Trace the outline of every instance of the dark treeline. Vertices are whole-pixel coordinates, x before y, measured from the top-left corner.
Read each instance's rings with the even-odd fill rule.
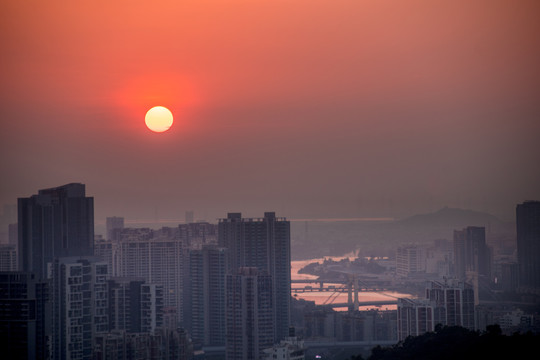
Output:
[[[435,331],[414,337],[410,337],[394,346],[385,348],[378,346],[372,349],[372,353],[366,360],[415,359],[413,360],[434,359],[442,360],[449,359],[471,360],[486,359],[524,359],[538,353],[540,341],[540,334],[534,334],[530,332],[523,334],[519,333],[509,336],[503,335],[498,325],[492,325],[484,332],[473,331],[460,327],[438,327]],[[363,360],[362,355],[351,357],[351,360]]]

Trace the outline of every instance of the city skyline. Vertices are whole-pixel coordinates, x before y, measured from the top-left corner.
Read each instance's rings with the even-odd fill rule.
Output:
[[[436,2],[416,0],[397,3],[360,1],[184,1],[165,1],[155,4],[116,2],[67,3],[55,0],[45,3],[4,2],[2,14],[2,82],[0,86],[1,158],[0,204],[13,204],[40,189],[76,182],[86,183],[87,193],[99,200],[95,204],[96,225],[113,215],[131,220],[183,219],[186,211],[193,211],[196,219],[213,221],[234,210],[253,217],[269,209],[287,218],[404,217],[438,210],[446,206],[488,212],[506,221],[514,219],[515,204],[540,198],[540,146],[537,140],[540,133],[540,91],[539,2],[469,1]],[[145,111],[158,104],[169,107],[176,119],[168,133],[152,134],[144,125]]]

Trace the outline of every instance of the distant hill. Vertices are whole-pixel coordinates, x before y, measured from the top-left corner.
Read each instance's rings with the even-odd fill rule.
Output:
[[[468,226],[485,226],[487,237],[497,237],[514,236],[516,226],[512,223],[507,223],[490,214],[476,211],[446,207],[435,212],[416,215],[399,220],[385,222],[353,221],[332,221],[291,223],[292,242],[291,247],[293,259],[305,259],[329,256],[340,256],[358,249],[375,253],[382,251],[392,253],[400,244],[409,243],[427,243],[437,239],[443,239],[452,240],[454,230],[461,230]]]
[[[496,217],[490,214],[472,210],[445,207],[444,208],[432,213],[416,215],[397,221],[396,225],[400,226],[429,227],[450,227],[456,229],[461,229],[468,226],[483,226],[487,228],[497,228],[509,226],[509,225]]]

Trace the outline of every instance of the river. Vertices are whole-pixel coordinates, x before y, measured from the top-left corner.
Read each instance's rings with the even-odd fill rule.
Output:
[[[322,291],[312,291],[314,292],[292,293],[295,298],[313,301],[318,305],[322,305],[326,302],[339,303],[346,303],[348,300],[348,292],[337,293]],[[309,263],[318,262],[322,263],[326,259],[333,259],[335,262],[345,258],[352,260],[355,258],[354,254],[349,254],[339,257],[330,257],[314,259],[291,261],[291,280],[306,280],[317,279],[318,276],[306,274],[299,274],[298,271]],[[372,301],[394,300],[398,298],[410,298],[414,295],[390,291],[373,292],[371,291],[364,291],[359,293],[359,302]],[[376,306],[361,306],[358,310],[367,310],[371,309],[386,310],[395,310],[398,305],[388,305]],[[306,284],[292,284],[292,288],[303,288]],[[348,308],[334,308],[338,311],[346,311]],[[325,284],[330,285],[340,286],[342,284]],[[328,300],[331,295],[333,300]]]

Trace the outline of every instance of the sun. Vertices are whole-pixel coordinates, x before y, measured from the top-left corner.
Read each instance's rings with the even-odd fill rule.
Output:
[[[165,107],[161,106],[155,106],[150,109],[146,114],[145,119],[146,126],[152,131],[157,132],[164,132],[168,130],[172,126],[173,122],[173,116],[170,110]]]

